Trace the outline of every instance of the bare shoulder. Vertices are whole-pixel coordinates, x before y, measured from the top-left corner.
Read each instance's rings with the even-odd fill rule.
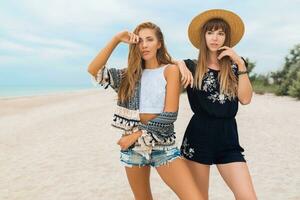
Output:
[[[179,77],[180,73],[178,66],[174,64],[170,64],[167,66],[166,67],[164,71],[164,75],[166,79],[166,80],[170,78],[172,79],[178,77]]]

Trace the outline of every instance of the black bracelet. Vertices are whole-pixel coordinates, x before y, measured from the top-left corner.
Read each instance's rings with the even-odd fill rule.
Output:
[[[244,62],[245,64],[245,66],[248,70],[248,63],[242,56],[241,58]]]
[[[237,75],[248,74],[248,70],[244,71],[239,71],[238,70]]]

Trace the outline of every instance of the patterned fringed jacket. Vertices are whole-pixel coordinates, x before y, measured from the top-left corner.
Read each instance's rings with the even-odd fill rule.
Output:
[[[151,153],[151,150],[156,149],[162,150],[163,149],[167,149],[175,147],[175,140],[174,123],[177,118],[177,112],[164,112],[160,113],[157,117],[151,120],[146,124],[141,124],[139,117],[139,106],[140,84],[140,79],[135,88],[134,95],[126,102],[117,101],[117,107],[116,111],[113,116],[112,126],[116,128],[124,130],[124,134],[130,134],[133,132],[140,130],[142,131],[142,136],[137,140],[135,144],[131,146],[134,150],[143,154],[147,153]],[[122,75],[126,69],[108,68],[104,66],[103,68],[99,70],[95,79],[96,83],[102,85],[106,90],[109,86],[113,88],[117,93],[121,83]]]

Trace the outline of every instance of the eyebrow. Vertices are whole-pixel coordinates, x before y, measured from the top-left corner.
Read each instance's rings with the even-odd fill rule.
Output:
[[[146,39],[153,38],[153,36],[147,36]],[[140,36],[140,38],[141,38],[141,37]]]
[[[221,32],[225,33],[225,31],[221,30],[209,30],[206,32]]]
[[[144,39],[153,39],[153,36],[148,36]],[[139,38],[140,40],[144,40],[140,37]]]

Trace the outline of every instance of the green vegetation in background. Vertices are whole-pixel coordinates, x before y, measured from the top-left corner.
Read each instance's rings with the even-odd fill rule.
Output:
[[[253,73],[253,70],[256,64],[255,62],[251,62],[248,57],[246,60],[248,62],[248,66],[249,78],[252,84],[254,92],[258,94],[271,93],[275,93],[276,89],[277,91],[277,86],[273,84],[271,84],[270,75],[271,74],[264,75]]]
[[[278,89],[276,90],[276,94],[279,95],[289,95],[296,98],[300,99],[300,44],[299,44],[295,46],[285,58],[285,63],[282,70],[277,71],[272,73],[271,76],[274,80],[274,84],[278,85]]]
[[[248,63],[249,77],[252,83],[255,92],[259,94],[267,93],[274,93],[281,96],[284,95],[288,95],[300,99],[300,44],[295,46],[285,58],[285,63],[282,69],[275,72],[268,73],[267,75],[259,75],[251,72],[255,66],[255,62],[251,62],[248,58],[246,59]]]

